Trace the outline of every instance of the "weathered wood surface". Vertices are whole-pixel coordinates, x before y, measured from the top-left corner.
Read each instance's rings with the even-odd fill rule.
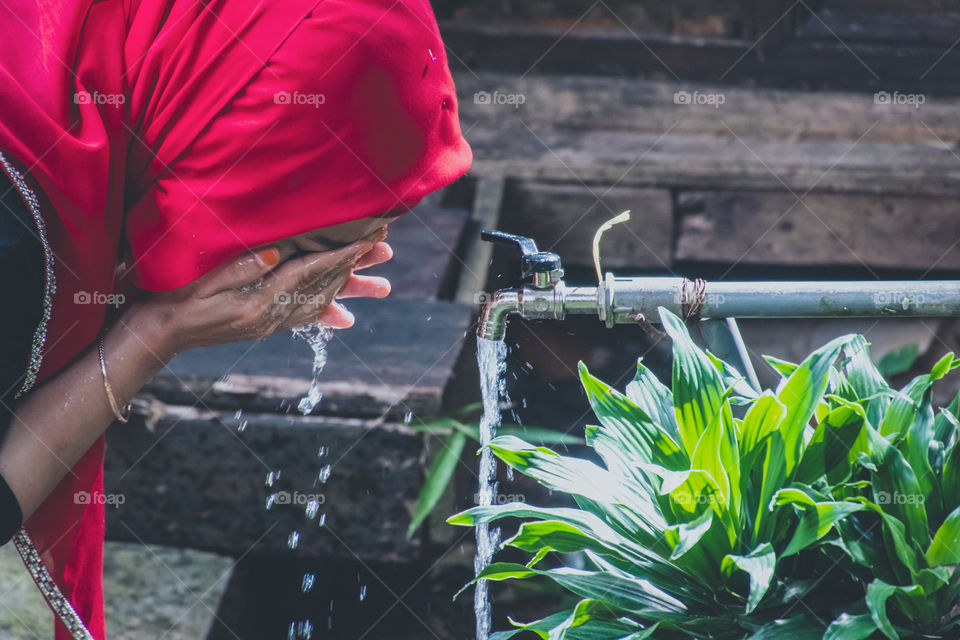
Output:
[[[278,553],[292,556],[353,558],[355,553],[361,560],[412,561],[420,542],[405,538],[410,506],[416,500],[421,480],[419,462],[422,438],[403,425],[345,418],[244,414],[238,421],[232,412],[215,412],[171,406],[157,424],[148,430],[141,418],[108,430],[105,469],[105,493],[124,495],[123,505],[107,507],[107,528],[109,538],[187,547],[233,555]],[[310,498],[320,502],[317,516],[310,520],[304,511]],[[264,483],[270,471],[282,472],[272,489]],[[288,547],[289,534],[299,531],[299,542],[295,549]],[[276,491],[279,496],[270,510],[265,509],[267,496]],[[329,477],[325,483],[317,479],[330,464]]]
[[[319,382],[323,397],[316,411],[326,414],[400,419],[408,412],[421,416],[438,413],[465,335],[473,324],[474,308],[453,303],[389,298],[381,300],[345,300],[357,319],[354,328],[336,332],[328,347],[328,362]],[[314,354],[307,344],[293,340],[290,332],[281,331],[260,342],[243,342],[191,350],[177,356],[144,390],[167,403],[216,409],[273,412],[295,412],[297,404],[309,387]]]
[[[664,189],[648,189],[624,187],[589,187],[579,184],[556,185],[513,180],[506,191],[500,229],[535,238],[541,250],[557,252],[562,258],[564,265],[591,266],[593,262],[591,247],[592,236],[598,227],[613,216],[627,209],[632,211],[631,220],[616,227],[605,235],[601,243],[602,265],[604,269],[643,267],[661,269],[670,267],[673,236],[673,207],[670,192]]]
[[[453,70],[498,71],[523,74],[530,72],[545,73],[621,75],[647,74],[657,78],[673,78],[678,76],[709,81],[717,78],[729,70],[732,79],[747,75],[754,67],[749,41],[714,38],[689,38],[647,33],[638,35],[624,28],[613,31],[604,30],[587,33],[552,28],[503,25],[488,25],[455,21],[442,21],[440,26]]]
[[[795,88],[876,90],[880,89],[921,90],[953,94],[960,93],[960,80],[954,72],[960,62],[960,51],[938,41],[905,44],[900,37],[857,39],[849,35],[843,39],[819,37],[816,26],[822,19],[807,7],[797,9],[777,24],[762,38],[748,27],[747,39],[685,37],[634,31],[617,22],[612,29],[566,32],[558,28],[472,24],[445,20],[440,25],[454,68],[475,72],[500,71],[525,75],[533,72],[655,78]],[[915,26],[912,12],[897,12],[904,33],[923,32],[926,16]]]
[[[459,270],[460,263],[456,252],[468,222],[469,212],[462,209],[452,209],[426,205],[421,205],[403,215],[389,225],[389,235],[387,241],[394,249],[394,257],[388,262],[368,270],[367,274],[384,276],[390,279],[392,287],[391,297],[424,300],[436,300],[443,292],[453,274]]]
[[[790,189],[800,192],[813,188],[826,191],[960,196],[960,162],[950,148],[866,142],[813,142],[624,132],[620,131],[558,131],[548,127],[489,130],[476,127],[469,136],[476,156],[473,171],[477,174],[499,174],[515,178],[640,186],[765,190]]]
[[[677,201],[681,216],[676,259],[724,263],[767,264],[802,266],[844,265],[909,269],[960,269],[960,202],[953,198],[910,198],[886,196],[812,193],[804,197],[802,203],[789,193],[753,192],[738,191],[726,192],[695,191],[679,193]]]
[[[525,76],[490,72],[472,73],[460,72],[455,75],[464,130],[510,126],[530,137],[523,124],[536,131],[545,125],[564,130],[611,130],[673,135],[702,135],[733,139],[735,135],[747,140],[759,138],[790,141],[840,141],[889,142],[945,148],[960,140],[960,99],[929,94],[918,108],[908,105],[876,104],[874,93],[850,92],[812,93],[804,91],[656,81],[589,76],[532,74]],[[674,96],[681,91],[723,95],[722,105],[675,104]],[[523,95],[524,103],[517,106],[476,102],[474,96],[480,92]]]

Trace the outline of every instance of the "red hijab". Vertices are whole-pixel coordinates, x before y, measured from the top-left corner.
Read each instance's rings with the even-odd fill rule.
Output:
[[[161,291],[186,284],[234,254],[287,236],[412,205],[467,171],[472,154],[459,129],[455,92],[435,20],[427,0],[101,0],[8,0],[0,4],[0,152],[14,159],[37,193],[55,266],[56,287],[40,373],[42,382],[93,342],[104,324],[104,306],[73,304],[76,292],[111,292],[119,259],[125,258],[141,288]],[[75,501],[76,493],[102,494],[103,441],[101,437],[30,519],[16,542],[37,580],[58,615],[56,640],[85,636],[67,631],[63,604],[69,604],[95,639],[104,638],[101,568],[104,512],[98,500]]]

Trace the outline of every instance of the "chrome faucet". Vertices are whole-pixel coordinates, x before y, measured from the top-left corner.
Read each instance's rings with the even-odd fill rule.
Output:
[[[564,280],[560,257],[556,253],[539,251],[532,238],[495,231],[482,231],[481,239],[518,247],[521,253],[521,275],[524,282],[519,287],[494,291],[485,302],[476,333],[479,337],[492,340],[503,340],[509,316],[516,315],[529,319],[563,320],[568,314],[595,315],[606,325],[659,322],[658,307],[663,306],[685,319],[693,316],[707,319],[837,317],[939,317],[960,315],[960,281],[830,281],[790,282],[708,282],[675,277],[618,277],[608,271],[598,286],[568,286]]]

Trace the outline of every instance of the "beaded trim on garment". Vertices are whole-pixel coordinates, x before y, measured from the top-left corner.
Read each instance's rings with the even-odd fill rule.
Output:
[[[0,164],[28,208],[36,224],[38,235],[45,254],[45,287],[41,320],[34,334],[28,366],[24,381],[16,396],[20,397],[35,385],[42,360],[52,306],[52,300],[56,289],[53,252],[46,235],[46,227],[40,212],[38,199],[21,174],[1,152]],[[55,614],[76,640],[94,640],[70,602],[63,594],[43,563],[33,541],[22,527],[13,538],[13,542],[33,580]]]
[[[22,527],[12,540],[31,576],[51,608],[75,640],[95,640],[86,628],[68,599],[64,596],[44,565],[31,538]]]
[[[36,224],[39,238],[44,250],[45,264],[45,287],[41,320],[37,327],[33,338],[26,376],[16,396],[18,398],[32,388],[36,381],[43,355],[52,305],[52,299],[56,289],[54,270],[54,255],[46,236],[46,227],[40,212],[38,200],[34,192],[27,184],[22,175],[9,161],[4,155],[0,152],[0,164],[28,208]]]

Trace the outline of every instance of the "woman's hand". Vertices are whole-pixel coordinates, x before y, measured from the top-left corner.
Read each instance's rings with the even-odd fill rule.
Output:
[[[353,316],[344,308],[333,301],[337,297],[383,297],[390,293],[390,284],[385,278],[354,275],[354,271],[384,262],[392,257],[392,249],[381,240],[387,235],[385,229],[379,229],[366,238],[339,249],[290,258],[291,248],[269,247],[245,254],[221,266],[188,285],[172,291],[153,294],[147,300],[128,312],[123,321],[128,328],[142,336],[159,357],[167,361],[175,354],[190,348],[266,337],[278,329],[297,327],[319,322],[337,328],[346,328],[353,324]]]

